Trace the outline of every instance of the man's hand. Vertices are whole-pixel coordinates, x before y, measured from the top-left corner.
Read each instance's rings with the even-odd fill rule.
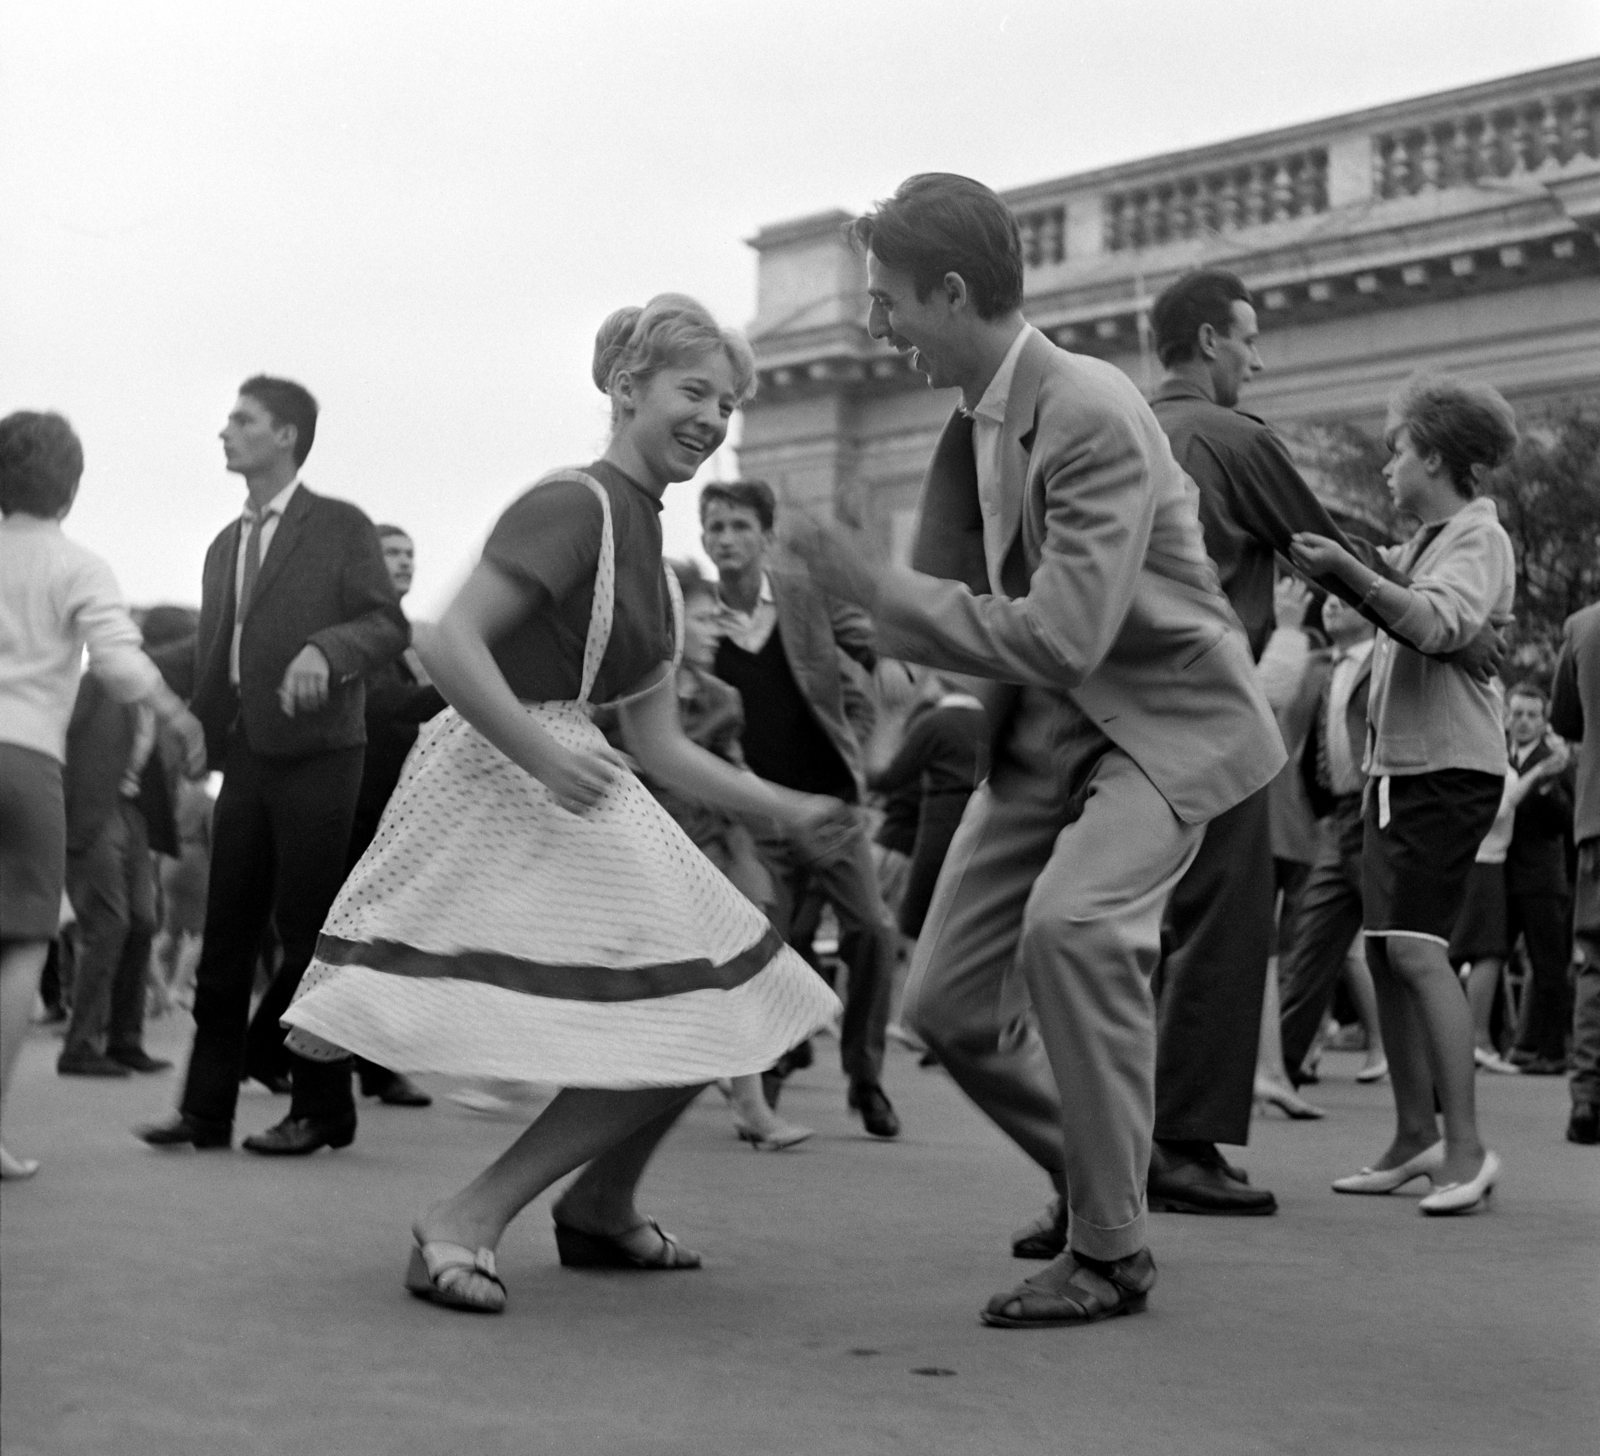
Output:
[[[331,671],[327,659],[317,646],[307,643],[289,665],[278,691],[280,706],[286,717],[293,718],[299,712],[311,713],[321,710],[327,703]]]
[[[186,777],[191,780],[198,780],[205,777],[208,769],[208,756],[203,728],[195,716],[186,708],[166,721],[166,726],[180,745],[183,757],[182,768]]]
[[[1310,587],[1298,578],[1285,575],[1277,580],[1274,591],[1274,607],[1276,626],[1281,629],[1299,629],[1303,627],[1310,607],[1312,596]]]
[[[1497,676],[1508,649],[1508,633],[1512,622],[1508,620],[1502,624],[1487,621],[1472,641],[1441,659],[1462,669],[1477,682],[1487,684]]]
[[[874,569],[840,528],[823,524],[798,510],[786,511],[779,533],[780,544],[805,564],[814,582],[828,594],[871,610],[876,594]]]
[[[617,755],[609,749],[601,751],[563,749],[560,756],[543,769],[538,776],[556,799],[561,808],[580,816],[597,805],[617,779],[620,766]]]
[[[796,801],[788,827],[807,862],[818,863],[834,858],[846,848],[854,834],[859,831],[859,818],[855,808],[841,800],[823,795],[795,795]]]

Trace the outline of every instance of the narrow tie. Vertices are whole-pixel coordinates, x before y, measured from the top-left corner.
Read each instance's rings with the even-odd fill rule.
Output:
[[[269,513],[265,511],[257,512],[247,509],[245,513],[246,528],[249,534],[246,550],[243,577],[239,596],[238,618],[242,621],[248,611],[256,581],[261,566],[262,554],[261,542],[262,530]]]

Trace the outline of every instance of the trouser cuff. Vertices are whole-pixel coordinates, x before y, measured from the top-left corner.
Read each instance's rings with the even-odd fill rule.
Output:
[[[1135,1219],[1116,1227],[1098,1226],[1081,1217],[1074,1211],[1069,1211],[1068,1248],[1096,1260],[1112,1261],[1131,1256],[1147,1246],[1147,1218],[1141,1197],[1141,1210]]]

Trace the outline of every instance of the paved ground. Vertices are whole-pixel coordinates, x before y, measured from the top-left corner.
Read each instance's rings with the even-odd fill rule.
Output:
[[[1508,1169],[1492,1213],[1447,1223],[1419,1218],[1413,1198],[1341,1199],[1326,1191],[1329,1175],[1359,1167],[1383,1140],[1388,1091],[1353,1084],[1354,1058],[1334,1056],[1318,1096],[1331,1115],[1319,1125],[1258,1120],[1246,1163],[1284,1205],[1274,1220],[1154,1219],[1161,1282],[1147,1314],[1083,1330],[991,1332],[974,1318],[984,1298],[1029,1270],[1008,1257],[1007,1232],[1042,1204],[1040,1180],[944,1078],[895,1053],[888,1082],[908,1128],[897,1145],[870,1143],[846,1116],[838,1077],[819,1066],[796,1080],[783,1109],[820,1130],[806,1148],[775,1156],[743,1149],[714,1093],[693,1108],[651,1175],[648,1205],[708,1259],[701,1273],[651,1276],[565,1272],[556,1264],[544,1199],[516,1224],[500,1252],[512,1306],[500,1319],[451,1315],[407,1298],[400,1285],[414,1208],[478,1169],[515,1131],[442,1102],[429,1111],[365,1109],[356,1147],[285,1166],[240,1153],[155,1155],[128,1137],[127,1126],[170,1105],[174,1074],[108,1084],[55,1077],[55,1042],[41,1033],[26,1048],[7,1122],[16,1148],[47,1160],[38,1179],[3,1187],[3,1445],[8,1456],[230,1456],[234,1453],[722,1456],[989,1453],[1520,1453],[1594,1453],[1600,1413],[1600,1152],[1563,1143],[1564,1087],[1552,1079],[1482,1079],[1486,1126]],[[276,1121],[284,1104],[257,1093],[241,1103],[242,1132]],[[181,1056],[184,1036],[169,1027],[151,1043]]]

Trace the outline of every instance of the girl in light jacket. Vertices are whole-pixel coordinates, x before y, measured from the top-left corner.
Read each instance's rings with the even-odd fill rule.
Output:
[[[1500,1160],[1481,1143],[1475,1112],[1472,1016],[1448,961],[1448,945],[1476,850],[1499,807],[1506,766],[1499,683],[1478,683],[1463,668],[1404,646],[1397,635],[1434,654],[1464,646],[1487,622],[1509,619],[1516,580],[1512,548],[1492,500],[1476,495],[1483,475],[1507,459],[1516,441],[1515,414],[1490,387],[1437,376],[1416,376],[1391,401],[1387,440],[1392,455],[1384,473],[1398,509],[1422,522],[1412,539],[1385,553],[1389,563],[1412,576],[1408,587],[1386,580],[1329,539],[1307,533],[1294,537],[1294,562],[1310,575],[1332,571],[1363,595],[1398,635],[1379,634],[1370,691],[1363,863],[1364,935],[1376,986],[1397,1112],[1396,1137],[1371,1167],[1333,1183],[1339,1193],[1389,1193],[1421,1176],[1436,1185],[1419,1206],[1428,1215],[1463,1213],[1481,1208],[1499,1177]],[[1442,1139],[1435,1113],[1435,1093],[1443,1113]]]

